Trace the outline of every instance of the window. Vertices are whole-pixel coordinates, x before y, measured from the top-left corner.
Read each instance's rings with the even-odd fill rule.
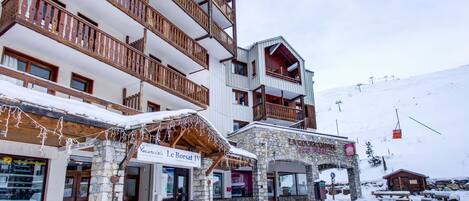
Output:
[[[252,61],[252,76],[255,77],[256,75],[256,61],[254,61],[256,60]]]
[[[47,160],[25,157],[5,155],[0,155],[0,200],[33,200],[42,201],[44,193],[47,167]]]
[[[280,190],[279,195],[283,196],[302,195],[306,195],[307,193],[307,185],[306,174],[292,173],[279,173],[279,178]]]
[[[221,173],[213,173],[213,197],[216,198],[222,198],[223,192],[223,174]]]
[[[248,92],[237,90],[233,89],[233,104],[244,105],[244,106],[248,106]]]
[[[58,67],[55,66],[48,63],[19,52],[5,47],[2,63],[5,65],[20,71],[26,72],[30,74],[44,79],[56,82],[58,74]],[[26,87],[45,92],[52,93],[54,92],[49,90],[45,88],[41,87],[25,82],[20,81],[17,83]]]
[[[249,122],[240,121],[236,120],[234,120],[233,123],[233,131],[239,130],[240,129],[249,124]]]
[[[161,111],[161,109],[160,105],[157,104],[149,101],[147,103],[147,112],[156,112]]]
[[[242,62],[237,61],[233,61],[233,68],[232,70],[234,74],[242,75],[243,76],[247,76],[248,74],[247,70],[248,72],[247,64]]]
[[[52,2],[53,2],[62,7],[62,8],[66,8],[66,5],[63,3],[57,0],[52,0]]]
[[[92,94],[93,88],[93,80],[90,79],[80,75],[73,73],[72,72],[71,85],[70,83],[71,88],[84,92]]]
[[[151,58],[159,62],[160,63],[162,63],[162,60],[155,56],[151,54],[149,54],[150,58]]]
[[[244,171],[232,171],[231,178],[232,176],[232,197],[247,197],[252,196],[253,191],[252,178],[252,172]]]

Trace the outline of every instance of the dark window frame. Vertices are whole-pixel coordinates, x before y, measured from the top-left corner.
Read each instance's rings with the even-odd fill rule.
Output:
[[[218,176],[220,176],[220,181],[221,191],[219,196],[217,195],[216,197],[215,192],[214,188],[215,190],[214,184],[215,186],[215,182],[213,182],[213,198],[219,199],[217,198],[223,198],[224,194],[224,185],[223,181],[224,183],[223,173],[218,172],[214,172],[213,175],[213,177]]]
[[[91,94],[93,93],[94,81],[91,79],[73,72],[72,73],[72,74],[70,82],[70,88],[72,88],[76,90]],[[85,90],[83,91],[79,89],[71,87],[74,80],[81,82],[85,84]]]
[[[59,67],[57,66],[44,61],[28,55],[10,48],[5,47],[2,59],[2,64],[5,58],[5,56],[8,56],[16,58],[16,59],[26,63],[26,68],[24,72],[25,72],[34,76],[39,77],[37,76],[31,73],[31,65],[35,65],[42,68],[46,69],[50,71],[50,77],[48,80],[55,82],[57,82],[58,78]],[[25,82],[26,87],[27,86],[27,82]],[[40,77],[38,78],[45,79]]]
[[[296,182],[294,182],[296,194],[294,195],[280,195],[280,197],[297,196],[303,196],[308,194],[301,194],[299,193],[298,182],[298,175],[300,174],[304,174],[306,173],[301,173],[285,172],[280,172],[278,173],[279,175],[277,183],[278,181],[280,186],[281,185],[280,180],[280,176],[291,175],[295,176],[294,177],[294,181]]]
[[[98,24],[97,22],[93,20],[89,17],[80,12],[77,12],[77,16],[82,19],[93,25],[97,27],[99,26],[99,22]]]
[[[249,106],[249,93],[246,91],[239,90],[235,89],[232,89],[232,92],[234,96],[233,98],[235,98],[236,102],[237,105],[248,106]],[[241,94],[245,95],[245,99],[244,100],[246,101],[242,102],[241,99]]]
[[[242,62],[235,60],[233,60],[233,73],[239,75],[244,76],[248,76],[248,68],[247,63]],[[242,68],[242,70],[239,70],[239,68]]]
[[[249,123],[249,122],[238,120],[233,120],[233,131],[236,131],[248,125]],[[235,123],[238,123],[239,126],[238,127],[240,128],[236,129],[235,128]]]
[[[150,112],[150,108],[154,108],[155,109],[154,113],[155,112],[161,111],[161,105],[155,103],[150,101],[147,101],[147,112]]]
[[[252,70],[252,77],[255,77],[257,73],[256,70],[257,72],[256,60],[254,60],[254,62],[253,60],[251,64]]]

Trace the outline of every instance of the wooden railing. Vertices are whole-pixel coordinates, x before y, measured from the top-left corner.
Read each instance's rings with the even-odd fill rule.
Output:
[[[173,2],[174,2],[179,6],[188,14],[198,23],[205,29],[208,30],[209,26],[209,19],[207,13],[193,0],[173,0]]]
[[[221,12],[232,22],[230,23],[234,23],[234,13],[232,7],[229,5],[227,0],[213,0],[214,4],[215,5],[216,5]]]
[[[140,112],[129,107],[108,101],[99,98],[90,94],[86,93],[70,88],[62,86],[54,82],[37,77],[24,72],[20,72],[5,66],[0,66],[0,74],[8,77],[28,83],[28,85],[39,86],[47,89],[50,94],[54,94],[58,96],[64,97],[65,96],[69,98],[80,99],[85,102],[102,106],[107,109],[111,109],[119,111],[124,114],[136,114]]]
[[[284,74],[283,72],[277,72],[272,69],[274,68],[267,67],[266,70],[266,74],[270,76],[285,80],[291,82],[301,84],[301,80],[298,78],[294,78]]]
[[[235,48],[233,40],[231,36],[230,36],[214,22],[212,22],[212,34],[216,40],[224,46],[230,53],[234,54]]]
[[[36,31],[77,50],[141,79],[146,81],[173,94],[177,95],[195,104],[203,107],[208,105],[208,89],[194,83],[180,74],[175,75],[168,73],[150,75],[147,71],[153,66],[157,65],[161,72],[174,72],[169,68],[162,65],[144,54],[135,48],[115,38],[100,30],[95,26],[70,13],[50,0],[7,0],[3,2],[3,10],[2,14],[0,27],[5,29],[16,22]],[[190,89],[185,89],[181,87],[173,87],[176,83],[182,83],[182,85],[190,87]],[[158,82],[155,80],[167,80],[167,82]],[[171,76],[169,77],[155,77],[157,76]]]
[[[205,11],[193,0],[172,0],[179,6],[196,21],[205,29],[208,31],[210,25],[209,21],[209,17]],[[212,34],[215,39],[225,48],[232,54],[234,54],[235,46],[232,37],[229,35],[221,28],[214,22],[212,22]],[[227,9],[226,6],[228,6],[231,14],[231,8],[227,3],[223,8]],[[223,5],[222,2],[225,2],[225,0],[221,0],[219,3]]]
[[[207,68],[208,66],[208,54],[207,50],[198,44],[195,40],[191,38],[157,11],[144,0],[107,0],[112,4],[118,8],[122,11],[126,13],[135,20],[139,22],[157,35],[187,55],[195,61],[201,65]]]
[[[144,38],[142,38],[140,39],[135,41],[131,43],[130,42],[130,46],[131,46],[138,50],[142,52],[144,52],[144,48],[145,46],[144,42],[145,42]]]
[[[271,118],[295,122],[303,120],[303,111],[300,110],[295,108],[288,107],[281,105],[270,103],[266,102],[268,103],[263,104],[263,103],[258,104],[253,107],[253,111],[254,119],[256,120],[260,120],[266,118]]]
[[[123,104],[128,107],[136,110],[141,111],[141,97],[140,93],[137,93],[129,96],[125,96],[123,99]]]

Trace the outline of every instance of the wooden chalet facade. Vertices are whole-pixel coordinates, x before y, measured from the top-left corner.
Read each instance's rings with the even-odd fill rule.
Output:
[[[427,189],[427,184],[426,180],[428,176],[418,173],[402,169],[396,171],[384,176],[383,178],[387,180],[387,185],[389,190],[396,191],[409,191],[412,193],[421,192]]]

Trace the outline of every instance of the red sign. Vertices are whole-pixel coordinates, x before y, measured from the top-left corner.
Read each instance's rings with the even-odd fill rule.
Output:
[[[348,156],[353,156],[357,153],[356,152],[355,144],[351,143],[350,144],[346,144],[344,145],[345,155]]]

